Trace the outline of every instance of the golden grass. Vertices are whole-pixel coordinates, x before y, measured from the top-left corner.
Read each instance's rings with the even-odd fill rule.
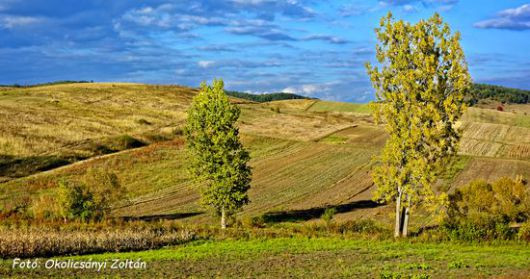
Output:
[[[89,83],[87,84],[71,84],[22,88],[4,89],[0,97],[0,122],[2,126],[0,138],[0,152],[5,155],[20,156],[27,156],[41,154],[80,153],[84,155],[88,150],[74,146],[87,141],[98,142],[103,138],[125,134],[141,137],[151,132],[157,132],[166,127],[180,127],[185,118],[185,110],[194,94],[194,89],[176,86],[153,86],[134,84],[121,84]]]
[[[513,109],[512,111],[497,111],[493,109],[479,108],[472,107],[467,109],[466,113],[463,115],[462,120],[464,122],[477,122],[486,123],[503,124],[511,126],[516,126],[521,127],[530,128],[530,117],[526,111],[530,105],[526,104],[526,105],[513,106],[518,110]]]
[[[359,104],[339,102],[325,101],[318,101],[309,107],[308,111],[319,112],[339,112],[348,113],[369,114],[370,110],[368,104]]]
[[[269,107],[278,107],[282,110],[293,111],[305,111],[310,107],[316,102],[318,102],[317,100],[299,99],[295,99],[291,100],[282,100],[269,102],[263,104]]]
[[[64,255],[75,255],[108,252],[120,252],[146,250],[154,249],[169,245],[175,245],[190,241],[194,239],[194,235],[191,231],[179,228],[166,228],[162,230],[155,228],[141,228],[137,229],[131,224],[129,228],[111,228],[95,229],[97,228],[87,229],[77,228],[71,230],[51,227],[35,226],[23,228],[0,228],[0,255],[4,258],[28,258]]]

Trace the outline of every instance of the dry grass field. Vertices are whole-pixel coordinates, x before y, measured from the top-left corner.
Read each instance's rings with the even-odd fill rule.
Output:
[[[185,222],[214,222],[213,217],[198,204],[197,185],[191,182],[185,170],[184,142],[180,132],[186,116],[186,109],[195,93],[194,89],[181,87],[132,84],[103,84],[95,83],[46,86],[30,88],[0,88],[0,174],[4,181],[0,186],[0,205],[7,207],[28,196],[53,196],[58,179],[80,177],[89,167],[101,167],[114,171],[129,192],[128,199],[115,207],[114,216],[179,219]],[[251,202],[241,213],[241,217],[262,216],[269,222],[296,221],[315,221],[327,207],[337,207],[337,220],[346,220],[376,216],[380,221],[389,218],[390,209],[370,201],[373,187],[369,172],[372,157],[385,142],[386,135],[383,129],[372,122],[367,105],[338,103],[315,100],[295,100],[255,103],[233,99],[243,109],[240,124],[244,145],[251,151],[253,174],[252,188],[249,193]],[[530,119],[526,114],[529,106],[515,105],[503,113],[489,108],[469,108],[462,120],[461,160],[458,167],[449,171],[440,183],[454,189],[476,178],[492,180],[502,176],[512,176],[520,174],[530,178]],[[424,225],[425,219],[411,220],[413,226]],[[13,164],[24,171],[13,172]]]
[[[110,84],[88,83],[86,84],[70,84],[24,88],[0,88],[0,120],[2,124],[2,135],[0,139],[0,154],[16,156],[35,156],[41,154],[59,154],[67,152],[89,152],[83,144],[89,141],[95,142],[106,137],[128,134],[148,140],[149,132],[160,133],[163,128],[177,126],[186,118],[185,111],[195,91],[188,88],[173,86],[150,86],[134,84]]]

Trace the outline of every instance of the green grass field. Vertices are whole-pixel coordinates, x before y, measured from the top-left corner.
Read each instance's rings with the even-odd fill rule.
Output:
[[[369,106],[366,104],[358,104],[338,102],[324,101],[317,101],[307,110],[317,112],[345,112],[356,113],[367,114],[371,112]]]
[[[47,276],[57,277],[70,276],[86,278],[116,276],[133,277],[142,276],[180,278],[241,278],[245,277],[258,278],[479,278],[488,277],[511,278],[527,278],[530,267],[530,248],[525,244],[499,244],[481,245],[450,243],[413,243],[405,241],[384,241],[360,240],[331,237],[311,238],[295,237],[287,238],[211,241],[196,241],[188,244],[151,251],[116,253],[57,258],[61,260],[78,260],[109,261],[109,267],[99,272],[92,270],[57,269],[48,270],[42,267],[32,271],[11,269],[12,260],[2,260],[0,266],[0,275]],[[146,262],[146,269],[110,269],[111,259],[132,260],[140,259]],[[45,259],[40,259],[43,266]]]

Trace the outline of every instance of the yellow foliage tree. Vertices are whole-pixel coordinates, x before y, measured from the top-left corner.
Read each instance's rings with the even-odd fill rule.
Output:
[[[449,27],[437,13],[430,18],[413,24],[400,20],[395,22],[391,13],[381,19],[380,27],[375,29],[379,43],[376,47],[376,55],[379,65],[373,66],[367,62],[367,70],[376,91],[377,102],[372,103],[373,114],[377,122],[383,122],[390,136],[380,156],[376,158],[378,162],[374,168],[372,173],[377,189],[374,194],[374,200],[386,202],[396,201],[395,219],[395,236],[407,236],[409,219],[411,208],[421,205],[435,206],[446,200],[446,195],[436,196],[432,189],[432,185],[444,164],[456,151],[459,135],[454,125],[465,109],[463,98],[471,83],[463,51],[459,44],[460,36],[459,32],[452,34]]]

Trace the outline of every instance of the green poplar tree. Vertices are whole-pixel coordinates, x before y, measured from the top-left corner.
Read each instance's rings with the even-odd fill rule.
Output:
[[[446,203],[446,194],[436,195],[431,187],[449,158],[455,154],[459,137],[455,124],[465,109],[463,98],[469,88],[471,81],[467,68],[463,51],[459,44],[460,36],[458,32],[452,34],[449,27],[437,13],[427,20],[421,20],[416,24],[411,24],[402,20],[394,21],[391,13],[381,19],[380,27],[375,29],[379,43],[376,47],[376,56],[380,68],[367,63],[367,70],[376,91],[377,102],[371,104],[376,121],[384,123],[389,137],[381,153],[376,159],[377,163],[371,174],[377,187],[373,199],[386,202],[395,202],[395,236],[407,236],[409,219],[411,208],[421,205],[433,208]]]
[[[236,123],[240,115],[240,109],[236,106],[231,104],[224,90],[224,84],[222,80],[214,80],[212,87],[202,82],[199,94],[194,97],[191,107],[188,112],[187,124],[185,130],[187,141],[189,168],[193,176],[206,184],[202,191],[202,203],[213,208],[221,217],[221,227],[226,229],[226,221],[227,215],[233,214],[249,201],[247,192],[250,187],[251,175],[251,170],[247,163],[250,159],[248,152],[243,148],[239,138],[239,131]]]

